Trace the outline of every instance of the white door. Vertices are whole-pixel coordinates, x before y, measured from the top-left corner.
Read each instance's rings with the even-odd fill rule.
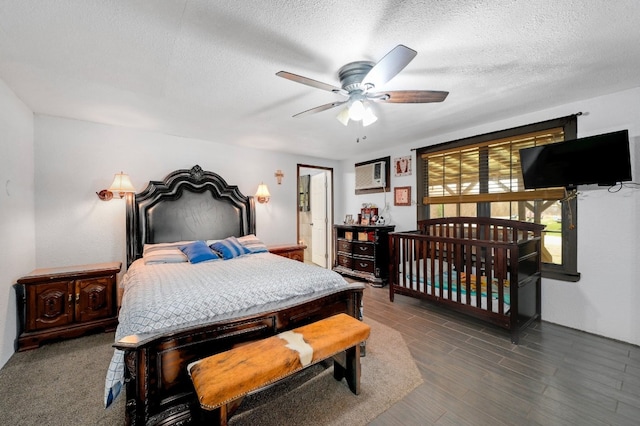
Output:
[[[322,172],[311,176],[310,193],[311,223],[311,234],[312,238],[311,245],[311,257],[312,262],[325,268],[327,267],[328,256],[327,251],[327,238],[326,233],[328,220],[327,217],[327,184],[326,173]]]

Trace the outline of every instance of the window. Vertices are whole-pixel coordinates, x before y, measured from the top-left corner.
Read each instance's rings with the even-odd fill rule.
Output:
[[[521,173],[519,153],[520,149],[573,139],[577,137],[577,115],[562,118],[422,148],[417,151],[417,189],[422,198],[418,219],[452,216],[476,216],[502,218],[529,221],[546,225],[543,235],[543,276],[576,282],[579,278],[577,271],[577,234],[576,198],[567,199],[565,188],[552,188],[540,190],[525,190]]]

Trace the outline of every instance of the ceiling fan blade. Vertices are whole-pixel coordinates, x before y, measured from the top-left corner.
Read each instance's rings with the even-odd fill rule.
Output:
[[[449,93],[446,91],[436,91],[409,90],[405,91],[391,91],[368,94],[368,98],[374,101],[388,103],[424,103],[441,102],[445,100]]]
[[[378,87],[383,85],[394,77],[412,61],[417,54],[417,52],[403,45],[398,45],[388,53],[379,61],[374,66],[367,74],[362,81],[362,85],[365,87],[369,86]]]
[[[349,101],[342,101],[338,102],[334,102],[316,107],[293,115],[293,117],[300,117],[302,116],[314,114],[320,112],[342,105],[348,102]]]
[[[344,89],[328,84],[295,74],[289,72],[283,71],[278,71],[276,75],[289,80],[316,88],[340,94],[347,96],[348,94]]]

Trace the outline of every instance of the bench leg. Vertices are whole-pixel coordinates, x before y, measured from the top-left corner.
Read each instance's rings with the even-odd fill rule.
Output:
[[[360,356],[360,345],[358,344],[350,348],[345,351],[345,366],[343,366],[334,358],[334,378],[339,381],[345,378],[352,392],[357,395],[360,393],[360,377],[361,373]]]
[[[237,410],[244,399],[244,397],[240,397],[224,405],[212,410],[200,409],[200,415],[195,424],[204,424],[212,426],[228,426],[228,422],[229,420]]]
[[[218,424],[221,426],[226,426],[230,423],[227,422],[227,407],[226,405],[222,405],[224,406],[220,407],[220,420]]]
[[[226,407],[220,407],[212,410],[200,409],[198,414],[193,420],[194,424],[202,425],[217,426],[228,426],[228,420]]]

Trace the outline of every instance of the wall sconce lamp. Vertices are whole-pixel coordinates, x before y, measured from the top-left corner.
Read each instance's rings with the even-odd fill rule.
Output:
[[[284,177],[284,173],[279,169],[275,172],[274,176],[275,176],[277,180],[277,184],[280,185],[282,182],[282,178]]]
[[[100,199],[104,201],[108,201],[112,199],[114,193],[118,193],[119,197],[122,198],[124,197],[126,193],[135,193],[135,189],[132,184],[128,175],[122,172],[115,175],[113,182],[109,188],[96,193]]]
[[[255,195],[256,198],[259,203],[268,203],[270,199],[270,194],[266,184],[262,183],[258,186],[258,187],[257,191]]]

